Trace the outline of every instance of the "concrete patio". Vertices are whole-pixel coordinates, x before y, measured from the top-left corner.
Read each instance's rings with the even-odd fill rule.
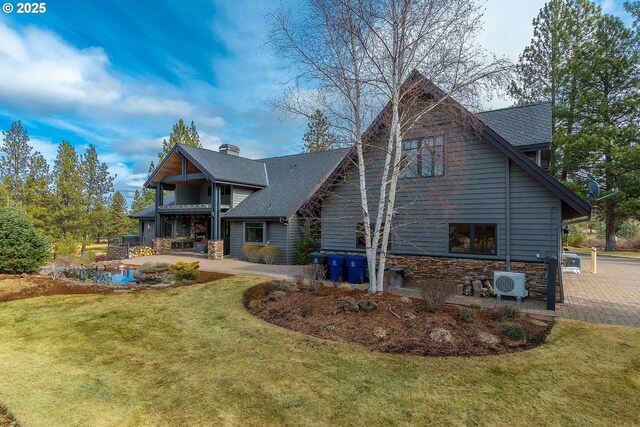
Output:
[[[556,311],[547,311],[545,301],[524,300],[521,306],[523,312],[539,315],[554,316],[597,323],[602,323],[640,327],[640,260],[609,257],[600,257],[598,261],[598,274],[589,273],[589,257],[582,257],[582,275],[564,273],[565,302],[556,304]],[[303,266],[293,265],[268,265],[251,263],[234,259],[209,260],[204,256],[193,254],[174,254],[172,255],[158,255],[122,260],[125,264],[140,265],[146,262],[159,262],[174,263],[178,261],[193,260],[199,261],[201,270],[239,275],[249,275],[274,279],[286,280],[303,271]],[[467,305],[475,303],[487,308],[495,307],[500,304],[515,304],[513,300],[506,299],[499,303],[495,298],[485,298],[454,295],[448,301],[454,304]],[[403,288],[392,291],[396,294],[420,298],[420,290],[413,288]]]

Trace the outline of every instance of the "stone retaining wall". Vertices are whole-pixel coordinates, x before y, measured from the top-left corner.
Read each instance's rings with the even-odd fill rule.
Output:
[[[109,244],[107,247],[107,259],[112,260],[117,260],[126,259],[128,256],[128,247],[123,245],[115,245]]]

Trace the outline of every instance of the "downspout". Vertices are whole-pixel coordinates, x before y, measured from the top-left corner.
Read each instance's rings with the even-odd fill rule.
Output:
[[[510,159],[506,156],[505,179],[505,201],[506,199],[505,213],[506,231],[505,229],[506,237],[506,271],[509,272],[510,271],[511,263],[510,238],[511,225],[510,210]]]
[[[280,223],[285,225],[286,229],[286,237],[285,258],[287,265],[289,261],[290,249],[289,240],[290,242],[289,235],[289,220],[286,218],[281,217],[279,220]]]

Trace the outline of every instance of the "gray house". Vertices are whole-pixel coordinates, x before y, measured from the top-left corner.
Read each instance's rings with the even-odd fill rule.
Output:
[[[476,124],[453,124],[435,110],[406,132],[402,147],[405,166],[398,184],[390,248],[390,264],[404,266],[407,280],[417,282],[434,276],[460,281],[489,277],[493,271],[508,269],[526,273],[531,297],[543,297],[546,293],[546,257],[560,258],[563,221],[590,216],[590,205],[547,173],[551,140],[551,107],[549,102],[471,114],[458,105]],[[293,264],[303,217],[311,216],[320,220],[322,250],[330,252],[364,253],[362,216],[357,171],[353,161],[353,148],[255,160],[240,157],[238,147],[224,144],[219,152],[177,145],[151,175],[145,185],[156,190],[156,204],[133,216],[140,220],[140,238],[148,245],[153,238],[155,251],[192,250],[198,242],[224,241],[223,249],[209,246],[210,257],[220,251],[237,258],[242,258],[242,247],[247,244],[280,246],[285,254],[281,262]],[[382,170],[383,153],[382,145],[389,133],[383,111],[366,132],[368,143],[364,153],[370,189]],[[416,73],[426,83],[420,87],[426,99],[439,89]]]
[[[141,245],[152,246],[159,254],[174,251],[194,251],[200,243],[222,242],[221,255],[243,258],[243,245],[273,245],[282,249],[282,263],[295,263],[297,239],[300,235],[301,221],[297,211],[334,172],[345,159],[348,149],[334,150],[322,153],[310,153],[255,160],[240,157],[240,148],[224,143],[217,152],[177,144],[151,174],[144,185],[156,190],[156,204],[130,216],[138,220]],[[209,246],[210,258],[216,257],[216,247]]]

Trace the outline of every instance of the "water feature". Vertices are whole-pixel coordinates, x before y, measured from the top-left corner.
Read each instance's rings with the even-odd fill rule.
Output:
[[[79,280],[83,282],[90,279],[96,284],[112,284],[125,285],[131,282],[138,282],[134,277],[135,269],[129,269],[95,270],[88,270],[74,269],[64,272],[67,278]]]

